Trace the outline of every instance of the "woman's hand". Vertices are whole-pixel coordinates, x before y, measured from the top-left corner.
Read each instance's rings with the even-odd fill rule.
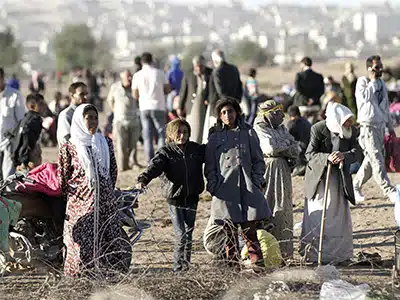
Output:
[[[338,164],[342,162],[343,160],[344,162],[344,154],[342,152],[336,151],[334,152],[332,152],[328,157],[328,161],[329,161],[333,164]]]
[[[138,183],[135,185],[135,189],[137,189],[141,190],[145,189],[146,185],[143,183]]]

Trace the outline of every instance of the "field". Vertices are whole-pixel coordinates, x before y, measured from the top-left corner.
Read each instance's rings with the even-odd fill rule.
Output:
[[[133,266],[130,274],[107,281],[90,281],[85,279],[69,280],[63,278],[60,272],[40,264],[34,269],[16,272],[2,277],[0,287],[0,299],[150,299],[200,299],[246,300],[261,299],[318,299],[322,283],[327,277],[315,272],[315,267],[300,266],[300,257],[296,255],[296,265],[258,274],[245,271],[241,272],[215,264],[205,251],[202,242],[203,231],[208,220],[211,201],[205,197],[199,202],[194,240],[193,267],[187,272],[180,274],[172,273],[171,266],[174,237],[167,204],[161,193],[160,182],[155,179],[147,193],[141,196],[137,216],[140,221],[149,223],[151,227],[145,230],[142,237],[133,249]],[[361,251],[372,253],[378,252],[382,258],[382,263],[378,265],[355,265],[337,268],[340,278],[354,284],[367,283],[372,288],[371,299],[399,299],[398,291],[392,289],[391,280],[394,252],[394,225],[393,206],[388,200],[383,198],[381,190],[371,181],[364,187],[364,193],[368,199],[360,205],[352,207],[354,250],[355,257]],[[290,72],[273,70],[274,77],[270,76],[272,70],[260,70],[260,81],[272,88],[276,87],[294,77],[294,69]],[[304,181],[297,177],[293,179],[294,202],[295,206],[294,223],[300,222],[302,217]],[[118,186],[124,188],[134,185],[140,169],[136,168],[132,170],[119,173]],[[57,148],[45,148],[42,155],[46,161],[57,161]],[[389,174],[393,184],[400,183],[400,174]],[[327,71],[336,77],[334,71],[340,70],[340,66],[332,67],[324,66]],[[300,230],[295,229],[295,246],[297,247]],[[284,281],[287,285],[278,287],[276,281]],[[140,147],[140,160],[144,162],[143,154]],[[261,293],[258,298],[253,295],[257,292]],[[105,114],[100,117],[104,123]]]

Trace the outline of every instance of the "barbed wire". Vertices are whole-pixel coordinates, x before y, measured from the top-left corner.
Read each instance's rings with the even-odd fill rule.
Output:
[[[26,271],[24,275],[3,277],[4,282],[0,288],[0,300],[3,294],[9,298],[12,294],[14,299],[26,299],[27,291],[39,299],[85,299],[100,289],[105,289],[104,293],[100,292],[99,297],[113,291],[120,295],[128,287],[137,289],[137,295],[143,292],[142,299],[206,299],[226,299],[232,300],[231,296],[235,293],[243,297],[238,299],[250,299],[257,292],[262,291],[263,287],[269,286],[274,279],[273,270],[265,270],[260,273],[255,273],[244,268],[239,264],[232,268],[209,255],[205,250],[203,244],[203,231],[207,224],[210,201],[200,201],[198,209],[192,248],[192,267],[185,272],[172,273],[172,255],[175,242],[175,238],[168,210],[168,205],[159,192],[150,188],[140,198],[140,206],[136,211],[137,221],[150,225],[144,232],[143,236],[132,248],[132,265],[127,273],[106,269],[105,275],[100,275],[89,268],[82,267],[85,276],[73,280],[64,277],[61,270],[42,260],[37,263],[44,265],[46,272],[45,277],[34,269]],[[291,276],[296,277],[293,284],[288,283],[290,293],[278,293],[274,299],[306,299],[318,296],[322,284],[307,272],[312,272],[305,262],[296,254],[290,265],[297,269],[289,268],[287,264],[282,266],[282,278],[286,278],[285,282],[290,282]],[[121,250],[108,253],[97,258],[103,260],[108,264],[108,257],[117,254],[131,254]],[[388,271],[384,267],[372,265],[370,269],[372,277],[374,271]],[[118,217],[116,213],[108,218],[99,232],[104,233],[106,223]],[[298,237],[294,235],[293,239],[281,241],[296,243],[301,242]],[[117,243],[120,237],[107,244]],[[279,294],[286,298],[278,298]],[[110,297],[106,299],[119,299]],[[315,249],[314,242],[311,246]]]

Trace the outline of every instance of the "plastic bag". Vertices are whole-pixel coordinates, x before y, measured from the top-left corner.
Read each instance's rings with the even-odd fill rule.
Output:
[[[263,256],[264,262],[265,267],[270,268],[280,267],[282,257],[279,245],[279,243],[276,238],[265,230],[259,229],[261,230],[257,230],[257,236],[260,243],[261,248]],[[248,251],[247,246],[244,246],[241,252],[242,259],[246,259],[248,256]]]
[[[320,295],[320,300],[335,300],[339,299],[344,300],[365,300],[368,292],[370,288],[367,284],[363,284],[355,286],[345,281],[341,280],[334,280],[326,282],[322,285]]]

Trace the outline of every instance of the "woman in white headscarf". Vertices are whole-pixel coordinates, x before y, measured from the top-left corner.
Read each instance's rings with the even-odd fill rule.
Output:
[[[312,127],[310,142],[305,154],[308,161],[305,177],[305,201],[302,231],[300,239],[300,252],[308,262],[317,262],[320,233],[320,228],[323,206],[324,190],[328,188],[328,200],[327,205],[322,259],[324,263],[339,263],[347,261],[353,257],[352,225],[349,202],[355,204],[352,178],[349,171],[350,165],[358,159],[360,152],[356,136],[356,130],[352,125],[353,113],[346,107],[337,103],[329,103],[326,112],[326,120],[319,122]],[[332,172],[328,187],[325,186],[327,167],[330,162],[332,166]]]
[[[64,275],[74,277],[81,275],[85,271],[93,271],[97,274],[105,270],[116,269],[120,271],[128,270],[131,258],[131,247],[125,239],[126,235],[119,224],[118,210],[114,192],[117,176],[117,170],[112,141],[98,132],[99,119],[97,109],[91,104],[81,104],[74,113],[71,125],[71,136],[69,141],[62,146],[59,156],[58,175],[63,194],[67,202],[66,218],[64,226],[64,243],[66,247],[66,255],[64,267]]]

